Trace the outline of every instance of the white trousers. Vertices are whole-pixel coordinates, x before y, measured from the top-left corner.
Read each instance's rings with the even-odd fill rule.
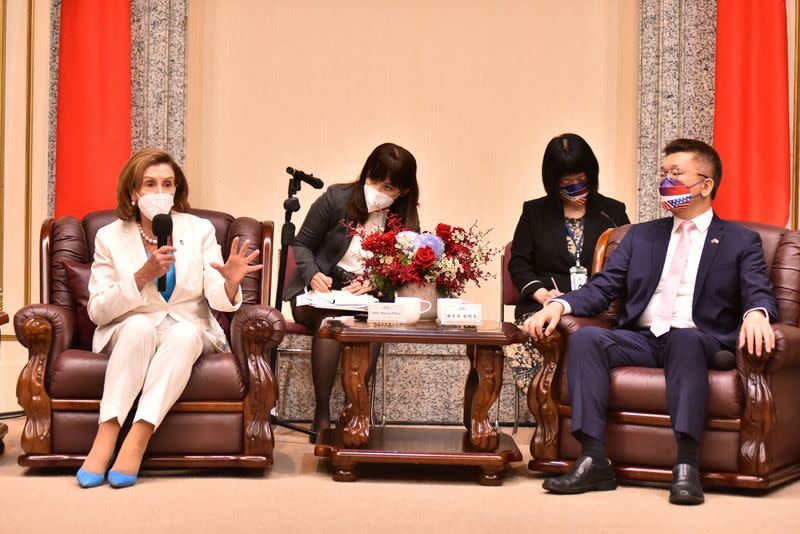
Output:
[[[169,410],[179,397],[187,385],[194,363],[204,350],[209,351],[214,347],[204,347],[202,332],[193,323],[177,322],[168,316],[157,328],[145,316],[131,316],[117,330],[103,352],[110,353],[105,379],[99,419],[101,423],[116,418],[122,426],[137,396],[141,393],[134,421],[144,420],[158,428]]]

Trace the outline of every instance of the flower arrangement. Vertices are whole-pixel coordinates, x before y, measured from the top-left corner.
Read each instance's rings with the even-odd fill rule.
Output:
[[[353,233],[362,239],[364,273],[360,276],[364,279],[368,279],[378,296],[391,298],[397,289],[407,284],[434,285],[439,295],[453,297],[462,295],[471,280],[479,286],[480,282],[493,276],[482,269],[500,250],[491,247],[486,238],[489,231],[480,231],[475,224],[468,229],[442,224],[437,225],[434,233],[426,232],[418,233],[407,229],[397,215],[390,215],[386,229],[367,233],[362,226],[352,227]]]

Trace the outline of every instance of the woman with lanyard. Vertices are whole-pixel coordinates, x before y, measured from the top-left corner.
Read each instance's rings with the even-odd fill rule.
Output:
[[[514,235],[508,269],[514,284],[520,292],[520,300],[515,310],[516,325],[521,328],[526,319],[541,308],[547,300],[583,286],[591,274],[591,265],[597,240],[606,229],[629,223],[624,204],[598,193],[599,164],[591,148],[585,140],[576,134],[567,133],[553,138],[546,147],[542,165],[542,179],[547,196],[525,202]],[[525,343],[507,346],[504,350],[514,372],[517,386],[525,392],[532,378],[542,366],[542,357],[528,339]]]

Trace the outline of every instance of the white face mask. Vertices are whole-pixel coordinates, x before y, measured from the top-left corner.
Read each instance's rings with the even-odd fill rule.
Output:
[[[152,221],[157,214],[169,214],[173,206],[173,195],[168,193],[151,193],[140,196],[137,204],[142,215],[151,221]]]
[[[392,197],[384,193],[369,185],[365,184],[364,189],[366,204],[368,212],[372,212],[385,209],[392,205],[395,199]]]

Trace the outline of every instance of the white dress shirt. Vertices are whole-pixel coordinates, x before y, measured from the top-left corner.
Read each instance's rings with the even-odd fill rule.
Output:
[[[690,243],[686,267],[680,282],[670,325],[671,328],[696,328],[693,318],[693,313],[692,309],[695,285],[699,264],[709,227],[713,217],[713,210],[709,209],[691,220],[695,226],[688,232]],[[656,291],[638,321],[638,326],[649,330],[655,318],[660,302],[665,283],[680,236],[679,227],[684,220],[676,216],[673,219],[673,227],[662,271]]]

